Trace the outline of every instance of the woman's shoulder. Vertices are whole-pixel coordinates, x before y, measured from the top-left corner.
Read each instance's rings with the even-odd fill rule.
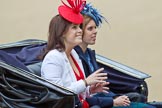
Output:
[[[47,55],[52,56],[60,56],[64,54],[64,52],[60,52],[59,50],[55,49],[52,50],[47,53]]]
[[[54,64],[61,64],[59,65],[63,64],[66,59],[64,55],[65,55],[64,52],[59,52],[59,51],[55,49],[50,51],[46,54],[46,55],[43,61],[43,64],[51,63]]]
[[[66,52],[60,52],[60,51],[56,49],[52,49],[54,50],[49,51],[45,57],[46,60],[46,58],[50,58],[53,59],[51,58],[59,59],[63,58],[63,57],[65,53]]]

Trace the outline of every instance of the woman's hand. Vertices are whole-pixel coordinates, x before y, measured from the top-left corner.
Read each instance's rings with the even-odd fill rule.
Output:
[[[98,83],[103,83],[107,81],[105,81],[107,78],[107,73],[101,72],[105,69],[103,68],[101,68],[95,71],[95,72],[90,75],[85,79],[87,83],[87,85],[92,85]]]
[[[124,95],[120,96],[119,96],[113,100],[113,106],[129,106],[130,105],[130,101],[128,97]]]
[[[101,92],[108,93],[109,87],[106,86],[110,83],[108,82],[104,82],[102,83],[98,83],[90,86],[90,92],[91,94]]]

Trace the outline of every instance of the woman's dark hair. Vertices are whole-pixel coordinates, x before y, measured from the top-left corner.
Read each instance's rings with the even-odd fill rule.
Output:
[[[93,20],[90,16],[82,14],[84,19],[82,24],[80,24],[80,28],[83,30],[83,34],[84,36],[84,32],[85,28],[90,21]],[[82,36],[82,38],[83,38],[83,37]]]
[[[50,22],[49,29],[48,33],[49,31],[48,38],[47,47],[45,48],[43,56],[41,58],[43,59],[45,56],[50,50],[57,49],[60,51],[64,51],[65,50],[65,46],[63,36],[63,34],[67,32],[69,28],[69,27],[72,23],[66,20],[62,17],[60,15],[56,15],[55,18],[54,16]]]
[[[93,20],[90,16],[82,14],[84,19],[82,24],[80,26],[81,29],[84,30],[88,23],[92,20]]]

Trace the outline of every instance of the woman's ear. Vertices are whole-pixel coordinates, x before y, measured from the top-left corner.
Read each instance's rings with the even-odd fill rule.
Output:
[[[63,35],[62,38],[65,38],[65,35]]]
[[[65,38],[66,36],[65,30],[62,35],[62,38]]]

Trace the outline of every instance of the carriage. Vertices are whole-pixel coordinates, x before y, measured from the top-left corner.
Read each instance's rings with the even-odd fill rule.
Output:
[[[46,46],[47,42],[43,40],[35,39],[29,39],[10,43],[0,45],[0,102],[0,106],[3,108],[45,108],[43,107],[50,108],[73,108],[75,105],[75,100],[76,94],[72,91],[66,88],[60,86],[47,80],[40,77],[40,73],[41,61],[38,57],[43,50]],[[145,102],[147,102],[148,92],[147,84],[144,80],[152,76],[145,73],[125,65],[98,54],[96,54],[97,62],[100,67],[104,67],[105,70],[108,74],[108,81],[110,82],[109,89],[115,93],[122,94],[130,92],[136,92],[146,97]]]

